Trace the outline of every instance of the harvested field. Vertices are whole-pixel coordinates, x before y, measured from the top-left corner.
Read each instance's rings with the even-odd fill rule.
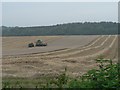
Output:
[[[99,36],[92,36],[90,37],[92,38],[88,38],[91,36],[36,36],[37,37],[33,36],[27,37],[27,36],[25,37],[3,37],[3,55],[15,55],[24,54],[37,53],[41,52],[56,51],[65,49],[69,48],[69,49],[83,46],[87,44],[93,40],[97,37]],[[39,47],[29,48],[27,47],[28,43],[33,42],[35,42],[39,39],[41,39],[49,44],[48,45],[47,47]]]
[[[7,76],[14,77],[24,77],[37,78],[41,76],[53,76],[57,75],[65,69],[63,68],[67,67],[68,70],[67,73],[72,76],[79,76],[83,74],[87,71],[97,66],[94,60],[96,58],[100,56],[98,55],[104,55],[105,58],[109,58],[115,60],[113,61],[117,62],[117,56],[118,44],[117,39],[118,41],[117,35],[94,35],[90,36],[84,35],[82,36],[44,36],[18,37],[3,37],[3,60],[2,65],[3,73],[3,77],[9,77]],[[44,47],[39,47],[29,48],[28,49],[27,44],[31,42],[34,42],[38,39],[42,39],[48,43],[48,46]]]

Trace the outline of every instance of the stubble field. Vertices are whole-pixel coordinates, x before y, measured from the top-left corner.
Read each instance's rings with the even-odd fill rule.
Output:
[[[117,56],[118,44],[117,39],[118,41],[117,35],[84,35],[82,36],[34,36],[14,37],[3,37],[2,42],[3,53],[2,62],[2,74],[4,78],[9,77],[28,78],[38,78],[44,76],[53,76],[53,77],[63,72],[65,67],[67,68],[67,74],[73,77],[81,76],[83,74],[89,70],[95,68],[97,66],[94,59],[98,58],[102,54],[104,58],[113,59],[115,63],[116,61],[117,63]],[[28,48],[27,45],[28,43],[33,42],[34,42],[39,39],[41,39],[49,44],[45,47],[38,47]]]

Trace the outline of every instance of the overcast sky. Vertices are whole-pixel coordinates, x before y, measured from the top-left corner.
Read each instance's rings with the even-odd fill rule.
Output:
[[[9,26],[38,26],[60,24],[64,23],[81,22],[86,22],[84,21],[91,22],[108,21],[118,22],[118,3],[116,2],[55,2],[57,3],[53,2],[3,2],[2,7],[2,25]]]

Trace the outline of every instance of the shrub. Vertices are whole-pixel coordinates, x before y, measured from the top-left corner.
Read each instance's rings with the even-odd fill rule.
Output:
[[[65,71],[63,74],[59,75],[59,76],[55,81],[54,79],[52,84],[58,85],[56,86],[59,88],[67,87],[70,88],[120,88],[120,83],[118,75],[119,76],[118,68],[120,68],[120,65],[118,64],[113,64],[112,60],[100,58],[101,59],[96,59],[96,63],[98,63],[99,69],[94,69],[90,70],[85,74],[79,78],[73,78],[73,79],[67,76],[66,73],[66,68]]]
[[[97,71],[97,69],[93,69],[89,71],[85,74],[78,80],[74,79],[76,80],[71,80],[70,84],[68,85],[71,87],[87,88],[120,88],[120,84],[119,77],[118,77],[120,73],[118,72],[118,68],[120,68],[120,65],[118,64],[114,64],[113,65],[112,60],[98,59],[96,59],[96,61],[99,65],[98,64],[99,68]],[[109,64],[106,64],[107,63]]]

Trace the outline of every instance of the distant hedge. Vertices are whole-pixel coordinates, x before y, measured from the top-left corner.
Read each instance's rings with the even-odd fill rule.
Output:
[[[47,35],[106,35],[110,34],[115,35],[113,34],[118,34],[118,23],[112,22],[87,22],[83,23],[75,23],[59,24],[51,26],[39,26],[23,27],[10,27],[2,26],[2,35],[5,36],[32,36]]]

